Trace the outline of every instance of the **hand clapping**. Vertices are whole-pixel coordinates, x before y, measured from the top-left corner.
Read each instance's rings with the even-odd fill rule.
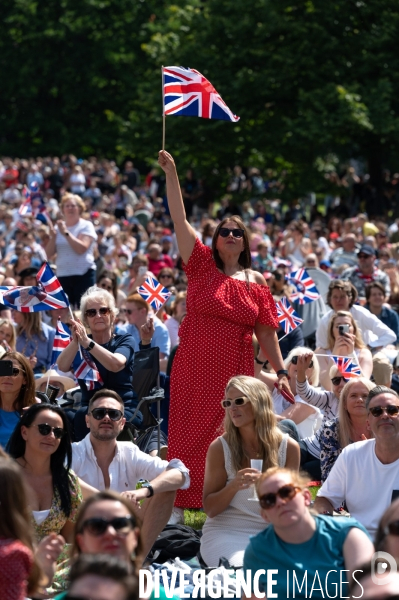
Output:
[[[90,341],[91,341],[87,334],[86,330],[82,322],[78,319],[71,320],[70,323],[71,327],[71,331],[73,339],[75,342],[81,345],[85,348],[89,345]]]

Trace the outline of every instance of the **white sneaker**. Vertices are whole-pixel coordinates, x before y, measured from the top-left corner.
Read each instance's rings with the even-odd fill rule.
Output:
[[[182,508],[174,507],[170,518],[168,522],[169,525],[182,524],[184,524],[184,511]]]

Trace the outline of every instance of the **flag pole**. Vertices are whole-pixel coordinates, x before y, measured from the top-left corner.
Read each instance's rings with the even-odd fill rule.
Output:
[[[162,145],[162,150],[165,150],[165,111],[164,92],[164,68],[163,64],[161,68],[162,74],[162,100],[163,120],[163,126]]]

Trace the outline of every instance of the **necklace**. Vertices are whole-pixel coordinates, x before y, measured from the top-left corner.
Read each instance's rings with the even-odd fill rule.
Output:
[[[249,454],[255,455],[256,458],[260,458],[261,457],[261,453],[253,446],[252,445],[246,446],[243,445],[244,454],[250,459],[251,457],[250,458]],[[248,454],[248,450],[249,448],[249,452]]]

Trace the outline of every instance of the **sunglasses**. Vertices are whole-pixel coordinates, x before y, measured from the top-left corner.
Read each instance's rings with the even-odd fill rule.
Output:
[[[244,235],[244,230],[239,228],[232,229],[224,228],[226,227],[221,227],[219,231],[219,235],[224,238],[227,238],[232,232],[233,237],[238,238],[242,238]]]
[[[103,408],[95,408],[90,413],[95,419],[100,421],[100,420],[104,419],[107,414],[111,420],[114,421],[119,421],[123,416],[123,412],[117,409]]]
[[[241,406],[245,404],[249,401],[247,397],[240,397],[233,400],[227,399],[221,401],[221,404],[223,408],[228,408],[232,406],[233,405],[237,406]]]
[[[25,370],[22,369],[17,367],[13,367],[12,372],[12,377],[16,378],[17,376],[21,374],[25,374],[26,373]]]
[[[375,407],[370,407],[369,409],[369,413],[371,413],[373,417],[379,418],[382,414],[386,412],[388,416],[397,416],[399,412],[399,406],[395,405],[390,405],[383,407],[379,406]]]
[[[112,291],[113,287],[112,289],[112,286],[109,286],[105,284],[100,284],[100,287],[103,289],[105,289],[109,291]]]
[[[136,523],[133,517],[130,515],[123,517],[117,517],[109,520],[99,517],[95,517],[85,520],[81,527],[81,532],[87,530],[92,535],[97,537],[103,535],[107,530],[110,524],[118,535],[126,535],[135,527]]]
[[[358,254],[358,258],[361,259],[366,259],[370,257],[372,255]]]
[[[33,425],[38,428],[40,434],[43,436],[47,436],[52,432],[54,433],[54,437],[58,440],[62,439],[64,436],[66,432],[63,428],[59,427],[53,427],[48,424],[41,424]]]
[[[262,509],[270,509],[274,507],[278,496],[282,500],[290,500],[294,498],[298,492],[302,491],[301,488],[292,484],[286,484],[279,489],[276,493],[269,493],[264,495],[259,498],[259,502]]]
[[[399,519],[388,524],[384,529],[384,534],[387,535],[391,534],[389,535],[399,536]]]
[[[349,380],[345,378],[340,376],[336,376],[331,379],[332,384],[336,386],[340,384],[343,379],[346,382]]]
[[[297,365],[298,360],[298,356],[293,356],[291,360],[291,362],[293,365]],[[313,360],[311,360],[311,361],[308,368],[312,368],[313,366]]]
[[[108,307],[102,307],[99,309],[87,309],[85,312],[85,316],[89,318],[94,318],[97,314],[97,313],[101,316],[105,316],[110,314],[110,308]]]
[[[126,313],[129,315],[130,315],[139,309],[136,308],[134,309],[126,309]]]
[[[169,274],[162,274],[164,275],[159,275],[159,279],[164,278],[173,278],[173,276]]]

